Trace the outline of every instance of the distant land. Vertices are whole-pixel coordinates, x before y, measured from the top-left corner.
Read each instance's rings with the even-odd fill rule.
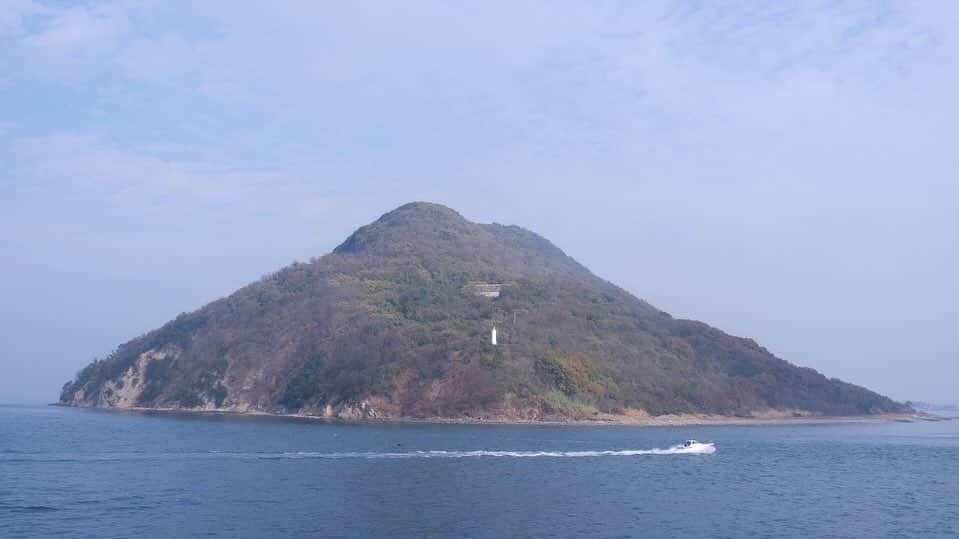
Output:
[[[92,362],[61,389],[60,404],[84,407],[287,414],[346,419],[403,419],[449,421],[654,421],[665,417],[750,419],[819,418],[915,413],[912,407],[863,388],[781,360],[750,339],[731,336],[702,322],[677,319],[595,275],[545,239],[521,227],[472,223],[445,206],[420,202],[404,205],[356,231],[331,253],[304,263],[296,263],[120,346],[106,358]]]
[[[959,417],[959,405],[953,404],[931,403],[919,401],[907,401],[906,404],[912,408],[918,411],[942,417]]]

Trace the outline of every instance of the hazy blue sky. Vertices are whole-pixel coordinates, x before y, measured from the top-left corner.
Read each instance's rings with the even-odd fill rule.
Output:
[[[903,399],[959,401],[959,133],[959,3],[951,1],[864,2],[656,2],[386,2],[376,3],[208,1],[59,2],[0,0],[0,402],[55,401],[60,385],[96,355],[293,261],[327,253],[356,227],[409,200],[445,202],[474,221],[518,224],[543,234],[599,274],[676,316],[701,319],[735,334],[753,337],[780,357]]]

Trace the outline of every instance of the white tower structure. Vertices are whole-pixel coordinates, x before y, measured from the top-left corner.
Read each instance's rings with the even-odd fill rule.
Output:
[[[491,335],[491,344],[495,346],[496,344],[497,346],[497,334],[495,326],[492,328]]]

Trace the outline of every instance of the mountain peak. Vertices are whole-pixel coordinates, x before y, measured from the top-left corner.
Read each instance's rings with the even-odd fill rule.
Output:
[[[479,229],[477,225],[466,220],[460,213],[440,204],[418,201],[405,204],[383,215],[374,222],[358,229],[340,245],[334,249],[334,254],[363,253],[385,255],[408,253],[415,247],[438,241],[447,242],[460,236],[473,234]]]
[[[412,218],[417,219],[454,220],[465,221],[462,215],[450,208],[441,204],[423,201],[415,201],[404,204],[382,216],[379,221],[397,219],[408,219]]]

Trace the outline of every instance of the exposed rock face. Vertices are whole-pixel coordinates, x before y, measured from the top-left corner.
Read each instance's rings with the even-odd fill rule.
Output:
[[[780,360],[751,340],[733,337],[700,322],[675,319],[589,272],[548,241],[519,227],[470,223],[449,207],[413,202],[356,231],[332,253],[309,263],[297,263],[121,346],[106,359],[92,363],[63,388],[61,403],[78,406],[171,408],[292,413],[357,419],[400,416],[538,419],[546,417],[588,418],[600,413],[635,415],[667,413],[849,415],[910,411],[908,407],[874,393]],[[496,325],[497,347],[490,344],[490,330]]]

